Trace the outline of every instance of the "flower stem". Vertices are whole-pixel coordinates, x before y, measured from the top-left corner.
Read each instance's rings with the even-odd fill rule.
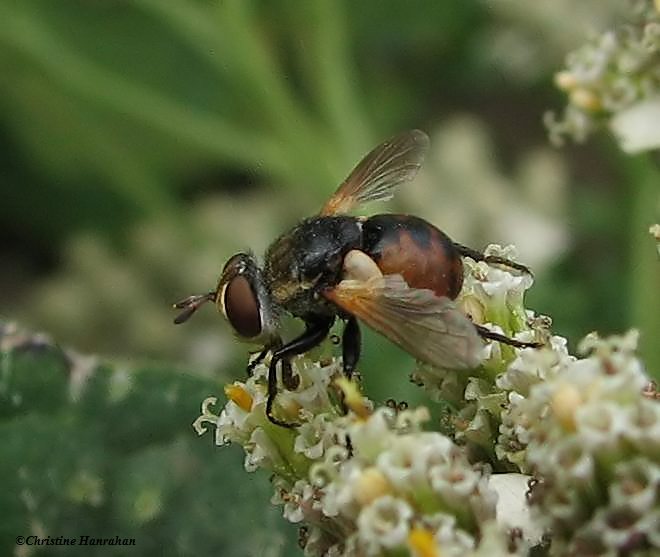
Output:
[[[641,333],[640,346],[640,353],[647,366],[648,373],[660,379],[660,350],[657,337],[660,332],[660,264],[653,240],[648,231],[650,226],[660,220],[660,172],[648,157],[635,157],[628,165],[633,200],[630,239],[630,265],[629,269],[630,308],[629,319],[633,326],[639,328]]]

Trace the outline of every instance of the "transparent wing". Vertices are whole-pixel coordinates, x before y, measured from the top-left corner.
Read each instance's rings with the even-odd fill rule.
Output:
[[[366,281],[345,280],[324,293],[325,297],[346,311],[354,315],[366,324],[420,360],[438,367],[461,369],[475,368],[482,360],[483,344],[472,322],[456,308],[449,298],[437,297],[431,290],[411,289],[400,275],[389,275],[382,277],[373,277]]]
[[[363,158],[322,208],[320,215],[325,216],[346,213],[364,203],[379,200],[386,200],[392,197],[394,188],[404,182],[412,180],[421,166],[429,145],[429,138],[425,133],[419,130],[411,130],[394,137],[379,145]]]

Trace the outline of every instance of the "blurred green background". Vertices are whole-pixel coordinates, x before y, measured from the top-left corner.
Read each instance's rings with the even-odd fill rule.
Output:
[[[61,344],[102,356],[109,366],[96,369],[80,397],[70,397],[73,365],[63,363],[56,347],[47,349],[50,364],[36,366],[31,348],[3,363],[12,374],[23,373],[12,394],[1,384],[3,478],[1,554],[69,554],[72,549],[15,547],[14,536],[37,532],[52,535],[104,534],[136,537],[139,555],[285,555],[294,552],[296,532],[269,505],[268,478],[244,475],[238,450],[213,448],[211,435],[198,440],[190,427],[205,396],[222,392],[222,384],[243,376],[247,350],[234,342],[226,324],[208,307],[183,327],[173,327],[171,301],[212,287],[227,256],[249,247],[260,254],[275,236],[303,216],[313,213],[367,150],[399,130],[417,127],[429,132],[433,146],[419,179],[401,190],[391,205],[372,209],[411,212],[431,220],[459,242],[481,249],[489,242],[517,244],[521,260],[535,268],[536,279],[527,306],[553,317],[555,333],[568,337],[571,348],[592,329],[608,335],[636,325],[642,329],[642,350],[651,371],[659,371],[657,254],[647,230],[657,218],[657,171],[649,159],[624,157],[609,137],[558,150],[549,146],[541,121],[546,109],[560,109],[565,100],[552,88],[552,77],[569,51],[612,22],[621,3],[610,0],[528,2],[524,0],[364,1],[107,0],[0,0],[0,317],[52,335]],[[391,345],[368,333],[362,368],[368,393],[377,399],[425,400],[406,380],[414,362]]]

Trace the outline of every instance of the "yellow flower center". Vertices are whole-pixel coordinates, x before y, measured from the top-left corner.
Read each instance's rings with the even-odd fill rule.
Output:
[[[551,407],[559,422],[565,431],[571,432],[575,431],[576,426],[575,419],[575,413],[579,407],[583,402],[583,398],[581,393],[574,385],[568,384],[563,384],[554,393],[551,400]]]
[[[375,467],[370,467],[365,469],[354,485],[354,498],[363,506],[367,506],[376,499],[392,491],[391,487],[387,479],[383,473]]]
[[[586,111],[595,112],[601,109],[601,103],[599,97],[592,91],[586,88],[574,88],[570,94],[570,100],[572,104]]]
[[[344,402],[348,408],[354,412],[359,418],[364,419],[368,418],[371,412],[364,398],[355,383],[344,377],[340,377],[334,381],[344,395]]]
[[[567,71],[562,71],[555,74],[554,79],[555,85],[560,89],[564,91],[570,91],[576,88],[578,83],[575,77],[571,72]]]
[[[408,537],[408,543],[416,557],[441,557],[440,553],[437,547],[432,533],[425,529],[421,528],[413,528]]]
[[[249,392],[245,390],[241,384],[237,383],[230,385],[225,385],[224,390],[227,397],[246,412],[250,412],[252,407],[253,401],[252,397]]]

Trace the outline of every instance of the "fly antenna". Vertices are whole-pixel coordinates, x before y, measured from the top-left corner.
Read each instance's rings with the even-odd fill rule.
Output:
[[[174,320],[174,324],[180,324],[186,322],[197,310],[200,306],[209,301],[214,301],[216,294],[215,290],[208,293],[199,295],[192,295],[172,305],[174,309],[183,309],[183,311],[176,316]]]

